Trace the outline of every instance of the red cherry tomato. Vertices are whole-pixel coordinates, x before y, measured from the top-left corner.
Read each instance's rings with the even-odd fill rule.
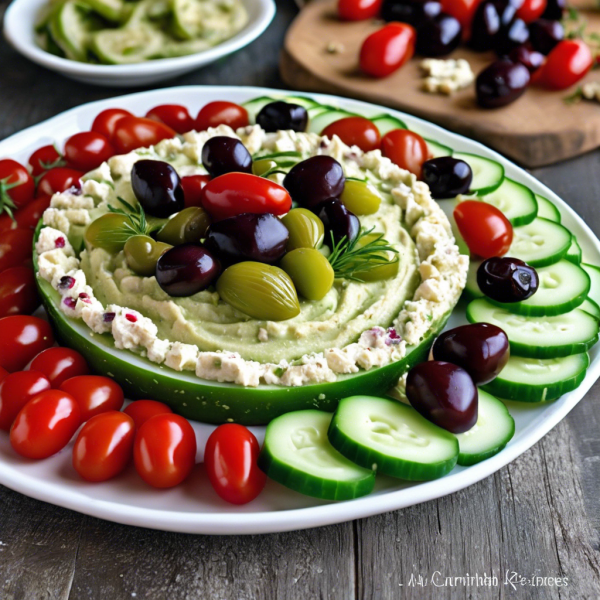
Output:
[[[22,208],[17,210],[13,215],[14,219],[7,214],[0,215],[0,232],[18,228],[23,229],[36,229],[43,212],[50,206],[51,196],[42,196],[36,198],[32,201]]]
[[[34,272],[30,267],[20,266],[16,266],[0,272],[0,318],[12,315],[28,315],[35,311],[40,304],[40,300],[37,291],[36,280]]]
[[[135,425],[130,416],[118,411],[110,411],[94,416],[85,424],[78,435],[73,448],[73,466],[80,476],[87,481],[94,482],[105,481],[114,477],[120,473],[126,468],[132,457],[135,434]]]
[[[258,468],[257,461],[260,447],[256,438],[246,427],[236,424],[226,424],[218,426],[209,437],[206,445],[204,461],[210,482],[219,496],[228,502],[239,505],[245,504],[256,498],[265,486],[267,476]]]
[[[337,8],[339,19],[349,21],[357,21],[378,18],[382,4],[382,0],[338,0]]]
[[[35,184],[33,179],[28,170],[22,164],[10,159],[0,160],[0,214],[5,208],[16,209],[23,207],[34,198],[35,188]]]
[[[413,56],[416,37],[415,29],[406,23],[390,23],[365,38],[360,51],[360,69],[368,75],[379,78],[387,77],[399,68]]]
[[[481,0],[441,0],[442,8],[443,12],[451,15],[459,21],[463,30],[463,39],[468,39],[474,14]]]
[[[494,206],[481,201],[470,200],[459,203],[454,210],[454,217],[459,231],[472,254],[479,256],[485,259],[496,256],[503,256],[510,248],[513,237],[513,227],[501,211]]]
[[[49,323],[37,317],[19,315],[0,318],[0,366],[10,372],[22,370],[36,355],[54,344],[54,338]]]
[[[347,117],[334,122],[327,126],[320,134],[331,139],[336,134],[346,145],[351,146],[355,145],[365,152],[380,148],[381,138],[378,128],[369,120],[363,117],[358,116],[354,117]]]
[[[81,132],[70,137],[65,144],[65,158],[70,166],[74,168],[85,172],[90,171],[98,167],[104,162],[116,154],[116,150],[111,144],[106,136],[96,132]]]
[[[73,169],[65,167],[57,167],[48,171],[43,175],[38,184],[37,196],[52,196],[56,193],[63,192],[72,188],[77,189],[81,189],[81,183],[80,179],[84,175],[83,171]]]
[[[429,157],[429,150],[426,142],[421,136],[408,130],[397,129],[389,132],[383,136],[381,147],[383,155],[402,168],[407,170],[414,174],[419,178],[421,177],[422,165]]]
[[[68,394],[59,390],[46,390],[33,397],[19,412],[10,430],[10,441],[13,448],[17,453],[27,458],[36,459],[46,458],[56,453],[66,446],[82,422],[79,407],[75,399]]]
[[[243,107],[235,103],[224,101],[215,101],[209,103],[202,108],[198,114],[196,120],[196,131],[202,131],[212,127],[217,127],[220,125],[228,125],[234,130],[249,125],[249,119],[247,110]]]
[[[139,400],[133,402],[126,407],[123,412],[130,416],[133,420],[137,429],[138,429],[148,420],[154,416],[160,414],[172,414],[171,408],[164,403],[152,400]]]
[[[1,366],[0,368],[0,383],[8,376],[9,372],[3,368]]]
[[[146,118],[162,123],[170,127],[178,133],[181,134],[194,130],[195,124],[186,107],[174,104],[168,105],[161,105],[153,108],[146,114]]]
[[[186,177],[181,177],[181,186],[183,189],[183,201],[186,208],[193,206],[202,206],[202,191],[204,187],[210,180],[210,175],[189,175]]]
[[[187,478],[195,465],[196,445],[195,433],[189,422],[183,417],[172,414],[160,414],[151,418],[138,430],[134,445],[134,463],[137,471],[144,481],[155,488],[169,488],[177,485]]]
[[[74,350],[62,347],[53,347],[45,350],[36,356],[31,363],[29,369],[40,372],[47,376],[51,383],[53,388],[58,388],[67,380],[79,376],[89,374],[89,369],[87,363],[81,354]]]
[[[16,266],[20,266],[31,260],[32,253],[33,233],[32,229],[12,229],[4,232],[0,238],[0,273],[9,268]]]
[[[547,0],[524,0],[520,7],[517,9],[516,16],[525,22],[528,23],[532,22],[540,18],[545,11],[547,6]]]
[[[132,113],[126,110],[118,108],[113,108],[111,109],[107,109],[98,114],[93,123],[91,129],[93,131],[102,134],[111,141],[118,121],[125,117],[133,117]]]
[[[0,430],[9,431],[18,413],[27,403],[31,399],[38,394],[51,388],[51,384],[49,380],[43,373],[31,370],[27,371],[19,371],[14,373],[8,374],[0,384]]]
[[[271,213],[277,215],[286,214],[291,209],[292,201],[290,196],[286,189],[270,180],[246,173],[233,172],[225,174],[210,180],[202,190],[202,205],[212,218],[216,221],[244,213]]]
[[[73,396],[77,401],[80,407],[82,421],[86,421],[92,417],[98,414],[113,410],[120,410],[124,401],[124,394],[122,388],[113,380],[107,377],[92,375],[80,375],[66,380],[60,386],[61,390]]]
[[[555,90],[561,90],[567,88],[576,83],[585,76],[592,66],[594,61],[592,53],[586,43],[579,39],[560,41],[548,55],[546,61],[539,70],[539,77],[535,80],[545,87]]]
[[[171,127],[150,119],[130,116],[127,116],[117,121],[112,139],[112,141],[118,153],[128,153],[139,148],[154,145],[164,139],[174,138],[177,134]]]
[[[58,166],[63,166],[64,164],[63,158],[54,145],[46,145],[35,151],[30,157],[28,162],[31,167],[33,176],[35,177],[40,175],[46,171]]]

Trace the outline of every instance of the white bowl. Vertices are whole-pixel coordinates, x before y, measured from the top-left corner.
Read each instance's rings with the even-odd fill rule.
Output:
[[[274,0],[242,0],[248,12],[249,20],[245,27],[233,37],[214,47],[192,55],[174,58],[153,60],[131,65],[99,65],[82,63],[50,54],[38,46],[35,39],[34,25],[42,8],[49,0],[13,0],[5,14],[3,32],[6,39],[19,52],[34,62],[52,70],[56,71],[69,78],[91,84],[112,87],[130,87],[147,85],[175,77],[209,64],[246,46],[258,37],[269,25],[275,14]]]

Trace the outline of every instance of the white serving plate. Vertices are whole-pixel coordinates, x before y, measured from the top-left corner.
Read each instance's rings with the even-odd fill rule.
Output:
[[[34,25],[42,8],[50,0],[13,0],[5,13],[3,33],[5,37],[16,50],[32,61],[67,77],[82,82],[101,86],[116,87],[130,87],[143,86],[173,78],[209,64],[246,46],[262,34],[274,17],[276,8],[273,0],[242,0],[248,12],[249,20],[246,26],[233,37],[216,46],[195,54],[187,56],[149,61],[128,65],[97,65],[78,62],[53,55],[40,48],[35,41]]]
[[[585,379],[578,389],[549,404],[520,406],[512,402],[509,407],[516,423],[515,436],[503,451],[488,460],[470,467],[457,467],[446,477],[426,483],[408,483],[379,475],[374,493],[356,500],[337,503],[313,499],[291,491],[272,481],[268,482],[264,491],[256,500],[242,507],[230,506],[220,499],[211,488],[202,465],[198,464],[192,476],[181,486],[165,491],[150,489],[131,469],[114,480],[99,484],[84,483],[72,469],[70,447],[44,461],[29,461],[18,456],[12,451],[6,434],[0,432],[0,483],[28,496],[97,517],[125,524],[179,532],[210,534],[251,534],[286,531],[337,523],[398,509],[441,497],[467,487],[490,475],[522,454],[565,417],[585,395],[600,374],[600,347],[591,350],[591,363]],[[60,142],[74,133],[89,128],[94,118],[101,110],[111,107],[122,107],[141,115],[155,105],[176,101],[187,106],[193,114],[206,102],[224,99],[239,102],[258,96],[278,94],[275,90],[260,88],[208,87],[181,87],[128,95],[83,105],[23,131],[0,142],[0,158],[6,156],[25,162],[32,151],[41,146],[55,141]],[[561,211],[563,224],[576,234],[582,248],[585,261],[600,265],[600,242],[586,224],[564,201],[522,169],[480,144],[409,115],[363,102],[312,93],[313,98],[325,104],[334,104],[370,117],[385,111],[404,120],[410,128],[457,150],[487,156],[503,163],[509,176],[552,200]],[[197,460],[201,462],[204,445],[214,426],[195,423],[199,449]],[[464,323],[464,307],[458,306],[449,326]],[[252,427],[261,442],[265,427]]]

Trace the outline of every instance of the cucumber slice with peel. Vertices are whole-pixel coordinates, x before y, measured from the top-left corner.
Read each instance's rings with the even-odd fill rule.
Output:
[[[248,113],[249,121],[252,125],[256,123],[256,118],[261,109],[268,104],[277,101],[275,98],[263,96],[248,101],[243,103],[242,106],[246,109]]]
[[[584,301],[579,308],[583,310],[595,318],[600,320],[600,306],[594,301],[588,297]]]
[[[557,262],[566,255],[572,242],[571,234],[566,228],[559,224],[543,218],[537,218],[529,224],[513,228],[513,241],[506,255],[520,259],[534,267],[543,267]]]
[[[581,267],[587,272],[590,277],[591,285],[589,294],[589,298],[595,302],[596,304],[600,305],[600,268],[594,265],[589,264],[585,263],[581,263]]]
[[[110,64],[130,64],[139,63],[161,55],[164,48],[164,37],[161,32],[149,25],[140,24],[135,28],[109,29],[101,31],[92,36],[92,49],[103,62]]]
[[[124,2],[121,0],[84,0],[93,10],[106,19],[115,23],[118,23],[122,21],[125,10]]]
[[[418,413],[414,408],[390,399],[367,396],[352,396],[341,401],[332,419],[328,434],[331,444],[342,454],[352,461],[364,467],[391,476],[413,481],[421,481],[439,478],[448,473],[455,466],[458,456],[458,443],[455,436],[430,422]]]
[[[561,221],[561,215],[559,209],[549,200],[543,196],[535,193],[535,198],[537,202],[538,206],[538,212],[537,216],[551,220],[560,223]]]
[[[463,292],[466,298],[471,299],[480,298],[484,296],[479,287],[477,281],[477,271],[482,262],[483,261],[477,261],[471,260],[469,266],[466,283],[465,287]]]
[[[478,389],[478,418],[476,424],[466,432],[456,435],[459,445],[458,465],[469,466],[478,463],[499,453],[514,436],[515,428],[514,420],[505,405],[499,400],[482,389]]]
[[[72,0],[67,0],[58,7],[53,13],[49,24],[49,28],[53,39],[69,59],[81,62],[86,62],[88,55],[88,44],[91,32],[90,23],[90,7],[86,4]]]
[[[444,156],[453,156],[453,150],[449,147],[432,140],[424,138],[428,148],[431,158],[436,158]]]
[[[572,242],[565,257],[569,261],[577,265],[581,264],[582,256],[582,250],[575,236],[572,234]]]
[[[387,133],[393,130],[400,129],[407,129],[406,124],[401,120],[388,114],[383,114],[370,118],[371,122],[375,124],[379,131],[381,136],[383,136]]]
[[[509,178],[505,178],[502,183],[496,190],[491,193],[480,196],[481,201],[491,204],[500,210],[511,223],[514,227],[525,225],[532,222],[536,218],[538,210],[537,202],[533,193],[529,188]]]
[[[482,195],[489,194],[498,188],[502,183],[504,179],[504,167],[499,163],[491,159],[468,153],[454,153],[452,157],[467,162],[471,168],[473,173],[473,178],[470,190],[470,194]]]
[[[308,132],[317,133],[315,134],[321,135],[324,129],[330,124],[347,117],[358,116],[353,113],[337,108],[329,107],[329,109],[317,115],[309,121]]]
[[[305,410],[288,413],[277,418],[270,422],[266,430],[264,444],[258,459],[258,465],[270,478],[293,490],[316,498],[332,500],[348,500],[369,494],[373,490],[375,479],[375,471],[358,466],[340,454],[329,442],[327,433],[332,417],[331,413],[314,410]]]
[[[304,96],[299,96],[292,95],[284,98],[286,102],[302,106],[308,110],[311,109],[315,109],[323,106],[311,98]]]

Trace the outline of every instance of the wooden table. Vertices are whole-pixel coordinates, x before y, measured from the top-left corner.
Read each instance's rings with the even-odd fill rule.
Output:
[[[0,486],[0,599],[185,599],[219,600],[290,599],[371,599],[547,598],[600,599],[600,558],[598,553],[600,524],[600,384],[596,385],[570,415],[540,442],[513,463],[478,484],[456,494],[418,506],[346,524],[293,533],[244,537],[186,536],[112,524],[32,500]],[[0,139],[62,111],[88,101],[116,95],[124,91],[78,85],[30,63],[0,41]],[[284,33],[296,10],[291,0],[279,0],[277,18],[260,40],[222,62],[167,84],[219,84],[280,86],[277,61]],[[535,171],[536,175],[572,205],[596,232],[600,234],[600,154],[594,153],[564,164]],[[498,585],[490,587],[434,587],[446,577],[462,577],[474,573],[498,576]],[[535,587],[504,582],[507,571],[528,578],[533,576],[569,578],[567,587]],[[0,0],[0,12],[8,1]]]

